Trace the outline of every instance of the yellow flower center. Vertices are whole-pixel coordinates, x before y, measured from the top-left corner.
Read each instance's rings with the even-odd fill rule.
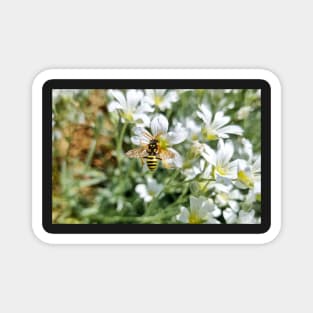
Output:
[[[158,106],[161,104],[161,103],[163,99],[161,96],[157,95],[154,97],[155,105]]]
[[[199,137],[198,134],[192,134],[191,139],[192,140],[196,141],[198,138]]]
[[[247,175],[244,171],[240,170],[239,172],[238,170],[238,180],[247,186],[247,187],[252,188],[254,187],[254,183],[252,178]]]
[[[150,190],[149,192],[148,190],[148,194],[152,197],[154,197],[156,193],[155,192]]]
[[[216,132],[216,131],[213,130],[209,128],[204,128],[203,131],[203,136],[209,141],[213,141],[218,139],[219,138]]]
[[[196,156],[200,154],[202,150],[202,146],[195,144],[193,144],[190,150],[191,157],[192,156]]]
[[[167,149],[167,148],[169,145],[167,140],[165,139],[167,138],[161,137],[159,139],[159,149],[163,149],[163,150]]]
[[[188,219],[189,224],[202,224],[203,221],[202,220],[197,213],[193,212],[191,212]]]
[[[227,175],[228,169],[224,167],[222,167],[222,166],[218,164],[215,168],[215,170],[219,175],[223,176]]]
[[[227,193],[222,192],[220,193],[219,194],[220,197],[223,201],[228,202],[229,201],[229,197]]]
[[[202,181],[198,183],[199,187],[199,188],[201,191],[205,191],[206,186],[207,188],[208,183],[204,181]]]
[[[207,135],[207,140],[211,141],[219,139],[217,138],[219,137],[215,134],[212,133]]]
[[[127,112],[122,112],[121,114],[122,118],[123,118],[127,121],[132,122],[133,120],[133,113],[129,111]]]

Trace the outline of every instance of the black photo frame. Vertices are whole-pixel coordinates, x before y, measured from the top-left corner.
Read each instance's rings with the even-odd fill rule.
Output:
[[[42,88],[42,168],[42,226],[47,233],[56,234],[262,234],[267,232],[271,225],[271,87],[268,82],[262,79],[52,79],[45,82]],[[52,224],[52,90],[55,89],[136,89],[140,88],[147,89],[186,89],[190,88],[195,89],[261,89],[261,159],[262,167],[261,190],[262,195],[261,200],[262,207],[260,224],[202,224],[198,225],[166,224],[58,224]]]

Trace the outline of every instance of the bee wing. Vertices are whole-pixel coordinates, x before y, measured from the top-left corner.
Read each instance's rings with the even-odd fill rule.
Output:
[[[150,141],[151,140],[155,138],[147,131],[147,130],[143,130],[141,134]]]
[[[162,161],[162,163],[163,167],[168,169],[173,168],[174,168],[174,164],[172,163],[167,162],[167,160],[175,158],[176,154],[169,150],[162,150],[159,152],[159,156]]]
[[[163,167],[167,169],[169,169],[174,168],[174,164],[170,164],[165,160],[163,158],[162,163]]]
[[[143,147],[136,148],[128,151],[126,154],[129,158],[143,158],[147,156],[146,146],[141,146]]]
[[[175,153],[172,152],[172,151],[165,149],[161,150],[160,150],[158,154],[159,156],[162,160],[171,159],[175,157]]]

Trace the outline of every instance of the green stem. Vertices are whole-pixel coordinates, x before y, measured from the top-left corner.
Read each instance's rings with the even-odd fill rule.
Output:
[[[97,141],[96,139],[93,139],[90,146],[86,160],[85,165],[86,163],[87,167],[89,167],[91,163],[96,147]]]
[[[177,175],[178,177],[179,171],[180,170],[176,170],[176,172],[171,176],[167,182],[166,181],[165,187],[169,186],[171,182],[175,179],[176,179]]]
[[[162,191],[151,201],[147,207],[146,212],[147,213],[149,213],[151,209],[152,209],[154,205],[161,197],[165,193],[164,191],[169,184],[178,176],[179,172],[177,169],[176,172],[169,178],[164,187]]]
[[[171,204],[166,208],[168,209],[172,207],[177,205],[178,203],[179,205],[182,199],[183,199],[186,194],[188,190],[188,186],[185,186],[183,191],[177,199]]]
[[[152,200],[147,206],[145,215],[152,213],[150,212],[154,205],[161,197],[162,194],[163,196],[164,191],[163,193],[163,189],[157,196],[152,199]]]
[[[126,129],[127,129],[128,124],[126,123],[124,123],[119,136],[118,138],[117,145],[117,156],[119,164],[119,165],[121,164],[122,154],[122,145]]]

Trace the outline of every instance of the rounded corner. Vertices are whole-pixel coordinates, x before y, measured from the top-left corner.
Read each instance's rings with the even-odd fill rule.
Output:
[[[260,234],[261,238],[262,238],[260,243],[263,244],[268,244],[272,242],[278,238],[281,232],[281,223],[278,223],[274,225],[269,225],[268,229],[264,232],[265,233]]]
[[[45,225],[38,225],[34,223],[32,223],[32,232],[35,237],[41,242],[47,244],[51,244],[54,242],[50,240],[53,234],[48,231],[44,226]]]
[[[32,85],[33,89],[42,88],[44,88],[47,83],[52,80],[55,76],[56,70],[52,69],[46,69],[38,72],[34,77],[32,81]]]
[[[272,88],[278,88],[280,91],[281,89],[281,81],[278,75],[273,71],[269,69],[258,69],[258,74],[260,79]]]

